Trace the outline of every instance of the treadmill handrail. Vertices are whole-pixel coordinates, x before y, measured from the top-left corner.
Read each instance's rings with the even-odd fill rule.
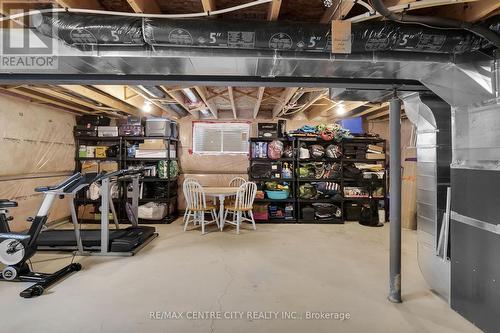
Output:
[[[108,173],[103,173],[102,176],[98,177],[95,181],[102,181],[103,179],[117,177],[127,175],[133,175],[140,174],[146,170],[152,169],[154,167],[139,167],[141,168],[123,169]]]
[[[87,186],[89,186],[95,182],[101,177],[102,173],[88,173],[83,175],[82,176],[77,182],[75,182],[71,183],[65,187],[63,188],[62,192],[65,193],[75,193]]]
[[[68,186],[76,181],[79,181],[82,177],[82,173],[78,172],[73,175],[61,183],[57,185],[53,186],[37,187],[35,188],[35,192],[43,192],[54,191],[59,190]]]

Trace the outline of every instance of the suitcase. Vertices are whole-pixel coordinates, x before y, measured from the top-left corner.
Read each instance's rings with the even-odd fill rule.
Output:
[[[109,117],[102,116],[86,115],[82,115],[84,116],[76,117],[76,121],[77,125],[86,126],[109,126],[111,121]]]

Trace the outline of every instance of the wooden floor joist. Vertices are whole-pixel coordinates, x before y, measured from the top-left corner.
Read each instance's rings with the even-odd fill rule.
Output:
[[[238,117],[235,101],[233,87],[229,86],[228,89],[228,93],[231,105],[231,107],[233,114],[234,119],[237,119]]]
[[[1,91],[6,91],[12,93],[16,95],[27,97],[31,100],[37,101],[43,103],[54,105],[55,107],[59,107],[66,110],[70,110],[76,112],[80,114],[95,114],[95,112],[86,108],[82,107],[74,106],[63,101],[60,101],[54,98],[35,91],[29,90],[28,88],[20,87],[14,88],[0,88]]]
[[[88,86],[74,85],[61,85],[61,87],[65,89],[73,92],[77,94],[93,100],[102,104],[106,105],[130,115],[136,116],[140,116],[140,112],[138,108],[134,107],[129,104],[101,91],[96,88]]]
[[[257,91],[257,97],[254,108],[253,113],[253,117],[254,119],[257,118],[262,102],[265,91],[265,87],[259,87]]]
[[[194,88],[198,94],[205,104],[205,105],[209,110],[212,114],[215,119],[219,118],[218,117],[218,111],[217,107],[213,102],[209,100],[208,96],[208,92],[205,86],[195,86]]]
[[[285,107],[299,89],[299,87],[289,87],[284,90],[281,95],[280,100],[275,106],[273,109],[272,114],[273,118],[275,118],[279,116],[283,113]]]

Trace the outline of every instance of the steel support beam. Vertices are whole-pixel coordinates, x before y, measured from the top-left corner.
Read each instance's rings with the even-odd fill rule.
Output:
[[[401,114],[401,101],[395,96],[390,100],[389,111],[390,137],[390,219],[390,277],[389,286],[390,284],[389,301],[395,303],[401,303],[401,211],[401,122],[400,118]]]
[[[299,77],[266,77],[244,76],[216,76],[168,75],[139,75],[135,74],[123,75],[93,74],[12,74],[1,73],[0,78],[0,84],[6,85],[21,84],[28,82],[32,84],[71,85],[161,85],[172,85],[193,86],[197,85],[218,86],[257,87],[261,86],[272,87],[297,87],[346,88],[366,90],[385,90],[396,89],[400,91],[409,91],[413,92],[430,91],[426,86],[415,80],[362,78],[362,79],[343,78]]]

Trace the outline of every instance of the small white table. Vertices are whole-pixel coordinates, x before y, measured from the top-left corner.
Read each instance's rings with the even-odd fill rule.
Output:
[[[238,188],[239,187],[203,187],[204,192],[207,196],[218,197],[219,199],[220,204],[219,213],[219,225],[222,231],[222,227],[225,221],[223,221],[224,219],[224,202],[226,197],[230,196],[234,196],[237,194]]]

